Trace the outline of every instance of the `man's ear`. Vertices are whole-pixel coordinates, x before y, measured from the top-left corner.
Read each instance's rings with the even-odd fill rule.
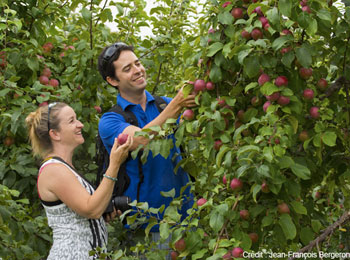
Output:
[[[118,85],[119,81],[114,78],[113,78],[109,76],[107,76],[106,79],[109,84],[117,88],[118,88]]]

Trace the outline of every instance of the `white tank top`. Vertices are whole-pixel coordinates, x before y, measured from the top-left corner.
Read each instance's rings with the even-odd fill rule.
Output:
[[[106,225],[102,216],[100,219],[90,219],[80,216],[61,201],[51,202],[46,202],[41,200],[47,216],[48,224],[52,229],[53,233],[53,243],[47,260],[60,260],[64,259],[69,260],[79,260],[96,259],[97,256],[89,256],[89,251],[94,250],[98,247],[106,249],[108,237],[107,232]],[[43,163],[39,170],[39,176],[45,166],[49,164],[56,163],[64,165],[74,174],[84,188],[92,195],[95,190],[89,182],[68,165],[55,158],[51,158]]]

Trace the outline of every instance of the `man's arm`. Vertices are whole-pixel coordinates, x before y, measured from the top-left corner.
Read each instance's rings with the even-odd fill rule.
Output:
[[[185,99],[182,89],[181,89],[178,93],[166,107],[157,117],[142,128],[137,127],[132,125],[130,125],[123,130],[123,133],[127,134],[131,136],[134,136],[136,132],[155,126],[160,126],[165,123],[167,119],[174,118],[174,119],[178,118],[181,112],[184,107],[192,107],[196,106],[195,99],[195,94],[190,94]],[[138,137],[134,137],[133,146],[132,144],[131,150],[135,150],[139,145],[146,145],[149,141],[149,139],[141,136],[136,136]]]

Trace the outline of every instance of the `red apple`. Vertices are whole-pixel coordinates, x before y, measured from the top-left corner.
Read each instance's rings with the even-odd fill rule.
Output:
[[[284,47],[286,48],[282,48],[280,52],[282,53],[280,54],[285,54],[291,51],[293,49],[290,47]]]
[[[324,90],[328,87],[328,83],[326,79],[322,78],[317,82],[317,86],[322,90]]]
[[[215,31],[213,28],[211,28],[208,30],[208,34],[212,34],[216,32]]]
[[[239,110],[237,113],[236,117],[237,115],[237,117],[240,121],[244,121],[244,110]]]
[[[304,79],[309,79],[312,75],[312,69],[310,68],[300,68],[299,71],[300,76]]]
[[[51,72],[50,68],[46,67],[45,67],[42,72],[41,75],[48,77],[48,78],[51,77],[52,72]]]
[[[259,97],[255,96],[251,98],[251,102],[252,106],[258,106],[259,105],[261,100],[260,101]]]
[[[227,183],[227,178],[225,174],[223,177],[223,181],[222,179],[224,185],[228,184]]]
[[[276,78],[275,81],[275,85],[279,87],[282,86],[286,86],[288,85],[288,81],[287,77],[283,76],[280,76]]]
[[[8,147],[14,144],[14,138],[9,136],[7,136],[4,140],[4,145]]]
[[[307,0],[304,0],[300,1],[300,4],[302,7],[307,5]]]
[[[47,103],[49,102],[45,101],[41,103],[40,102],[39,107],[47,106],[49,104]]]
[[[227,259],[232,260],[232,258],[231,251],[227,252],[225,255],[221,256],[224,258],[222,259]]]
[[[171,260],[177,260],[178,259],[178,255],[179,255],[176,251],[172,251],[170,254],[171,256]]]
[[[175,242],[174,246],[177,251],[180,252],[184,251],[186,248],[186,244],[184,239],[182,237],[181,239],[176,242]]]
[[[250,238],[252,241],[252,243],[257,243],[258,241],[258,234],[253,232],[254,233],[250,233],[248,234]]]
[[[59,85],[59,81],[56,79],[50,79],[49,84],[50,85],[54,87],[57,87]]]
[[[290,210],[287,204],[283,202],[284,203],[282,203],[278,205],[278,212],[281,214],[289,214],[290,212]]]
[[[222,7],[225,8],[232,3],[229,1],[226,2],[222,4]]]
[[[290,103],[290,99],[289,97],[281,96],[280,96],[277,101],[277,103],[281,105],[282,106],[284,106]]]
[[[220,149],[222,145],[222,141],[218,139],[218,141],[217,139],[214,143],[214,148],[216,151],[220,150]]]
[[[261,22],[263,27],[270,22],[268,20],[266,17],[262,16],[260,17],[259,18],[260,22]]]
[[[268,186],[266,182],[264,181],[261,186],[261,191],[264,193],[269,193],[270,191]]]
[[[259,16],[263,16],[263,12],[261,10],[261,6],[259,6],[255,8],[253,12],[253,13],[257,13]]]
[[[205,198],[201,198],[197,201],[197,205],[200,206],[204,205],[207,201]]]
[[[240,190],[243,186],[243,184],[239,179],[236,178],[232,179],[232,180],[230,184],[231,189],[235,191],[238,190]]]
[[[128,134],[121,133],[119,134],[117,140],[118,138],[118,142],[121,146],[122,145],[126,142],[128,138]]]
[[[271,102],[270,101],[266,101],[263,106],[264,113],[265,111],[266,113],[268,108],[271,104]]]
[[[315,106],[314,106],[310,108],[309,112],[311,117],[316,119],[320,117],[319,110],[319,108]]]
[[[302,7],[302,11],[304,12],[311,13],[311,10],[309,6],[306,5]]]
[[[241,33],[241,36],[246,39],[248,40],[251,39],[251,34],[245,30],[243,29]]]
[[[99,106],[94,106],[94,109],[99,113],[103,112],[102,111],[101,107]]]
[[[0,54],[0,67],[5,68],[7,66],[6,53],[5,51],[1,51]]]
[[[260,29],[256,28],[252,30],[251,35],[254,40],[261,39],[263,36],[263,34]]]
[[[239,129],[238,128],[243,125],[243,123],[241,122],[242,121],[236,120],[234,124],[235,129]]]
[[[197,79],[194,83],[194,90],[197,92],[206,90],[205,89],[206,85],[205,81],[201,79]]]
[[[270,81],[270,78],[267,74],[263,73],[262,73],[258,79],[258,82],[260,86],[264,85],[266,82]]]
[[[299,140],[303,142],[307,140],[309,138],[308,133],[306,130],[304,130],[300,132],[298,138]]]
[[[270,101],[274,101],[278,100],[280,96],[280,92],[274,92],[274,93],[268,96],[266,96],[266,99]]]
[[[183,118],[186,120],[191,121],[189,120],[193,120],[194,116],[194,114],[193,110],[189,109],[186,109],[183,114]]]
[[[39,82],[44,85],[48,85],[49,83],[49,78],[46,76],[40,76],[39,78]]]
[[[281,33],[283,35],[288,35],[288,34],[292,35],[292,32],[291,31],[287,29],[283,29]]]
[[[45,43],[42,47],[44,52],[44,53],[48,53],[51,52],[51,51],[54,47],[52,43],[50,42]]]
[[[233,249],[231,253],[234,258],[242,258],[243,256],[243,252],[245,251],[241,248],[237,247]]]
[[[244,16],[242,8],[234,8],[231,10],[231,14],[236,20],[239,19],[243,18],[243,14]]]
[[[247,220],[249,218],[250,214],[248,210],[244,209],[245,210],[240,210],[240,216],[243,220]]]
[[[305,89],[303,92],[303,97],[308,100],[310,100],[314,98],[314,91],[311,89]]]
[[[218,103],[220,107],[224,107],[226,104],[225,100],[220,98],[217,98]]]
[[[214,90],[215,88],[215,86],[213,82],[207,82],[206,85],[206,89],[209,90]]]
[[[275,144],[280,144],[280,139],[279,138],[275,138],[274,141]]]

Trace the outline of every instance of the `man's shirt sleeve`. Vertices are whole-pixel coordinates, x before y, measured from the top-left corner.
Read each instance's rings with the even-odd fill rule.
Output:
[[[123,116],[117,113],[111,112],[106,112],[101,118],[99,124],[99,133],[102,140],[106,148],[109,153],[114,143],[115,138],[117,138],[119,134],[123,132],[126,127],[130,126],[130,124],[126,122]]]

